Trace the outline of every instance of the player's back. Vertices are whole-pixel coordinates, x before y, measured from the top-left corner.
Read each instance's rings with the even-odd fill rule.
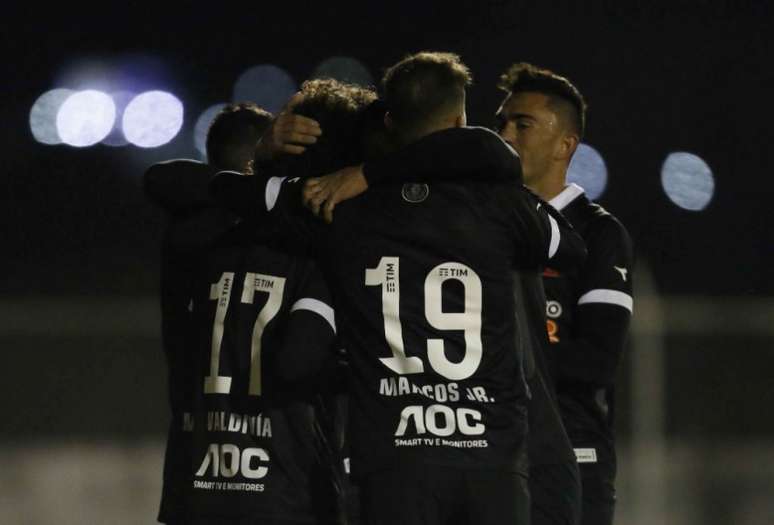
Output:
[[[309,281],[320,277],[311,263],[304,259],[288,256],[250,239],[247,224],[229,231],[215,246],[201,265],[194,302],[194,315],[198,329],[192,464],[193,482],[190,505],[193,516],[206,519],[235,520],[249,517],[267,522],[286,520],[305,523],[316,522],[312,485],[325,475],[321,456],[325,443],[316,423],[313,392],[281,380],[274,372],[281,355],[288,317],[301,298],[318,300],[308,296]]]
[[[333,288],[343,341],[349,351],[354,372],[351,413],[353,469],[358,474],[405,462],[518,471],[523,471],[526,392],[519,349],[515,346],[512,266],[519,255],[518,233],[514,233],[514,203],[519,201],[516,184],[477,185],[460,183],[446,183],[429,185],[410,184],[379,187],[341,206],[325,241],[325,271]]]

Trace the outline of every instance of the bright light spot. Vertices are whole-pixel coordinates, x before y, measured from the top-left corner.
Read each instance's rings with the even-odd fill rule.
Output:
[[[572,158],[568,169],[567,178],[567,182],[573,182],[584,188],[589,199],[594,200],[599,198],[605,192],[608,176],[607,169],[604,160],[598,151],[592,147],[580,142]]]
[[[104,139],[113,127],[116,115],[116,107],[110,96],[102,92],[94,90],[87,90],[77,92],[68,97],[58,111],[56,121],[56,128],[63,143],[73,146],[82,147],[94,145]]]
[[[194,129],[194,145],[199,152],[203,160],[206,160],[206,140],[209,128],[214,118],[226,105],[225,102],[211,106],[203,112],[197,120]]]
[[[363,86],[372,86],[374,83],[372,75],[369,71],[361,62],[354,58],[341,56],[334,56],[320,63],[314,71],[313,78],[331,78],[342,81]]]
[[[684,209],[695,211],[703,210],[709,203],[713,197],[715,184],[714,177],[710,168],[703,159],[693,154],[685,152],[674,152],[669,155],[662,166],[661,179],[662,185],[667,195],[675,204]]]
[[[260,65],[249,68],[240,76],[235,85],[233,95],[233,102],[239,102],[252,101],[265,110],[276,114],[282,108],[285,103],[298,89],[296,82],[287,72],[277,66],[269,65]]]
[[[49,91],[40,96],[34,103],[30,112],[30,127],[35,140],[41,143],[50,145],[61,144],[62,141],[57,130],[56,123],[57,115],[60,108],[67,98],[75,92],[69,89],[58,88]]]
[[[128,104],[134,97],[136,94],[128,91],[120,91],[110,94],[116,106],[116,116],[115,123],[110,133],[105,138],[101,143],[111,146],[125,146],[129,144],[124,135],[121,123],[122,123],[122,117]]]
[[[127,140],[137,146],[147,148],[158,147],[171,141],[179,132],[183,123],[183,105],[174,95],[161,91],[148,91],[137,96],[128,104],[124,112],[122,123],[123,133]]]

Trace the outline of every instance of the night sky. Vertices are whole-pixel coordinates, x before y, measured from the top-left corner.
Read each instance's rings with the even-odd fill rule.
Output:
[[[596,4],[493,2],[414,2],[367,4],[316,3],[314,7],[269,8],[266,1],[231,9],[226,2],[190,3],[172,7],[159,3],[106,3],[99,9],[29,6],[29,12],[5,18],[0,36],[4,67],[0,110],[3,151],[0,217],[4,241],[2,292],[7,295],[152,295],[157,291],[158,257],[163,218],[143,197],[140,182],[144,168],[162,159],[195,156],[191,132],[198,115],[213,103],[230,100],[234,81],[248,67],[269,62],[285,69],[301,83],[320,61],[338,54],[361,60],[378,80],[384,68],[408,53],[424,49],[456,51],[471,68],[476,80],[468,95],[468,117],[471,124],[489,125],[502,96],[495,86],[498,75],[512,62],[527,61],[550,68],[572,79],[590,103],[586,141],[603,154],[609,173],[608,189],[599,201],[625,223],[635,242],[641,267],[651,267],[659,290],[667,294],[768,296],[773,293],[774,238],[770,198],[774,189],[771,122],[774,115],[771,90],[773,43],[771,6],[743,7],[737,2],[692,2],[692,6],[653,7],[648,2]],[[38,96],[54,87],[84,88],[102,73],[106,82],[131,84],[133,88],[162,89],[174,93],[186,105],[183,129],[171,143],[158,148],[48,146],[36,143],[29,129],[29,111]],[[715,196],[706,209],[697,213],[676,208],[661,189],[660,170],[666,156],[673,151],[688,151],[704,159],[715,175]],[[91,69],[91,81],[82,73]]]

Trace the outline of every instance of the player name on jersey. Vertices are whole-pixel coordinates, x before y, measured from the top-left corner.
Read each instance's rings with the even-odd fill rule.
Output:
[[[461,400],[459,383],[453,382],[444,384],[426,385],[417,385],[411,382],[405,377],[389,377],[380,379],[379,390],[380,395],[393,397],[398,396],[417,394],[438,402],[456,402]],[[483,403],[490,403],[495,401],[495,397],[488,397],[485,387],[478,386],[474,387],[465,387],[464,392],[465,398],[471,401],[477,401]]]
[[[271,418],[262,414],[253,415],[245,414],[238,414],[221,411],[212,411],[207,413],[207,430],[211,432],[213,431],[230,432],[245,434],[257,437],[272,437],[272,433]]]

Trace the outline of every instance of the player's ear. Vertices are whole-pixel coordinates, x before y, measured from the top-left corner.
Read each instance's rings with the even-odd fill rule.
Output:
[[[574,134],[565,134],[557,144],[555,155],[557,159],[569,161],[577,148],[579,141],[579,137]]]

